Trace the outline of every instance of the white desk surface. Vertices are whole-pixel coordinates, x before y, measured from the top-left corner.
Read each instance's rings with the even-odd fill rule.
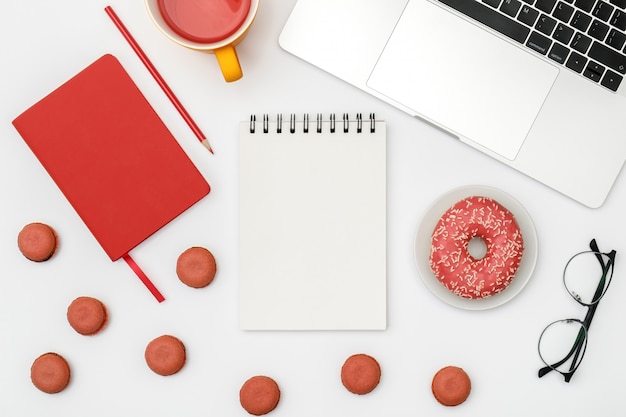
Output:
[[[274,377],[282,389],[281,401],[273,416],[449,416],[613,415],[623,407],[625,365],[623,320],[626,315],[626,274],[620,258],[625,252],[626,179],[622,173],[604,206],[594,211],[573,201],[321,71],[279,49],[277,38],[296,0],[263,0],[256,22],[238,49],[245,78],[230,85],[221,80],[214,57],[180,48],[162,36],[150,22],[142,1],[111,0],[111,4],[211,141],[215,156],[202,147],[104,12],[105,1],[25,0],[5,3],[3,11],[0,81],[0,189],[2,193],[0,300],[0,416],[173,416],[247,416],[237,400],[240,386],[249,377],[260,373]],[[363,332],[245,332],[238,329],[238,123],[253,114],[293,113],[374,113],[388,123],[388,330]],[[131,252],[168,300],[159,305],[123,261],[111,262],[10,124],[13,118],[105,52],[118,57],[212,186],[211,194]],[[424,213],[437,197],[452,188],[473,184],[494,186],[514,196],[531,214],[538,232],[539,254],[535,272],[526,288],[508,304],[486,311],[464,311],[442,303],[428,291],[418,275],[413,258],[413,237]],[[586,249],[594,236],[602,249],[619,252],[613,284],[596,312],[584,361],[569,385],[557,374],[538,379],[536,372],[542,365],[535,346],[543,326],[557,318],[584,317],[586,310],[571,300],[562,287],[561,271],[570,255]],[[179,253],[193,244],[208,247],[218,259],[218,275],[210,287],[195,291],[179,283],[173,268]],[[146,343],[165,332],[181,337],[187,347],[188,363],[178,375],[161,377],[149,371],[142,357]],[[73,369],[72,383],[63,393],[52,395],[41,393],[30,383],[29,368],[35,357],[49,350],[64,354]],[[16,248],[18,230],[31,221],[43,221],[57,228],[61,247],[53,259],[40,265],[24,259]],[[380,385],[366,397],[349,394],[340,383],[339,370],[348,355],[365,352],[379,359],[383,373]],[[94,338],[77,335],[66,322],[65,311],[71,300],[80,295],[98,296],[110,310],[109,326]],[[438,405],[429,391],[433,374],[445,365],[458,365],[469,373],[474,387],[468,400],[456,409]]]

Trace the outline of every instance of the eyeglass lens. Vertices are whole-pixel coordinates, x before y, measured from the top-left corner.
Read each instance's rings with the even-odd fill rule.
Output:
[[[587,340],[587,332],[582,322],[574,319],[567,319],[554,322],[547,326],[541,335],[539,343],[539,353],[545,364],[562,373],[566,373],[571,372],[576,369],[582,360],[586,348]]]
[[[583,252],[572,257],[565,267],[564,274],[564,284],[569,294],[580,303],[584,305],[591,305],[597,303],[607,290],[611,277],[612,264],[611,260],[606,254],[595,252]]]

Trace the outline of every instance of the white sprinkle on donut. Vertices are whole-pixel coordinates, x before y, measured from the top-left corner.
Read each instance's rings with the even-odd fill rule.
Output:
[[[437,279],[452,292],[460,297],[473,299],[489,297],[500,292],[508,286],[518,270],[523,251],[523,241],[521,231],[512,213],[496,201],[487,197],[473,196],[459,201],[446,211],[435,226],[431,241],[430,266]],[[481,238],[486,246],[486,253],[481,259],[475,259],[468,250],[469,243],[472,238]]]

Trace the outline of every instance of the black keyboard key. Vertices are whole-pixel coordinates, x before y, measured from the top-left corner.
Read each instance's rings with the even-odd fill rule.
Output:
[[[592,61],[591,61],[584,70],[583,75],[593,81],[598,82],[599,82],[605,69],[606,68],[602,66]]]
[[[535,29],[544,34],[550,36],[555,27],[557,22],[549,16],[542,14],[539,18],[535,26]]]
[[[570,23],[574,28],[579,30],[582,32],[586,32],[592,20],[590,16],[580,11],[576,11]]]
[[[553,9],[555,4],[556,4],[556,0],[537,0],[536,4],[535,2],[535,7],[542,11],[546,12],[547,13],[551,13],[552,9]]]
[[[570,51],[568,48],[558,43],[554,43],[548,54],[549,58],[560,64],[564,64]]]
[[[597,42],[594,42],[589,52],[589,57],[614,70],[621,74],[626,74],[626,56],[604,45]]]
[[[559,23],[556,28],[552,36],[556,40],[566,45],[569,43],[572,38],[574,33],[573,29],[561,23]]]
[[[592,15],[603,21],[608,21],[614,9],[614,7],[603,1],[598,1],[598,2],[593,10]]]
[[[583,70],[587,61],[585,57],[581,55],[576,52],[572,52],[569,57],[566,63],[566,67],[567,67],[579,73]]]
[[[615,12],[611,18],[609,23],[613,26],[623,31],[626,31],[626,12],[616,9]]]
[[[625,9],[626,7],[626,0],[610,0],[610,3],[614,5],[623,9]]]
[[[495,8],[498,8],[499,5],[501,0],[483,0],[484,3]]]
[[[527,27],[480,3],[470,0],[438,0],[442,3],[451,7],[459,12],[472,18],[498,32],[520,43],[524,43],[530,31]]]
[[[625,34],[614,29],[611,29],[605,41],[607,45],[619,50],[625,45],[626,41],[626,34]]]
[[[595,82],[599,82],[601,77],[601,75],[589,70],[590,69],[586,68],[583,73],[584,76],[591,80]]]
[[[587,12],[591,12],[592,9],[595,2],[595,0],[576,0],[574,4],[575,4],[575,6]]]
[[[577,32],[571,42],[570,46],[577,51],[584,54],[588,49],[592,42],[592,39],[583,34]]]
[[[588,69],[594,72],[599,74],[603,74],[606,68],[600,64],[593,61],[590,61],[587,66]]]
[[[515,17],[521,6],[521,2],[518,0],[504,0],[501,7],[500,8],[501,11],[508,15],[512,17]]]
[[[517,18],[520,22],[524,23],[530,26],[533,26],[539,15],[538,11],[528,6],[524,5],[521,9],[519,14]]]
[[[534,2],[534,0],[521,0],[528,4],[532,5]]]
[[[616,73],[610,70],[607,70],[606,73],[602,79],[601,84],[605,87],[613,91],[617,91],[621,82],[623,79],[623,77]]]
[[[526,44],[530,48],[543,55],[546,55],[552,43],[550,39],[541,34],[537,32],[533,31],[530,36]]]
[[[574,8],[567,4],[562,1],[560,1],[557,5],[552,15],[557,19],[563,22],[568,23],[574,12]]]
[[[594,20],[591,25],[587,33],[594,38],[600,41],[604,39],[607,34],[609,30],[609,26],[603,23],[598,20]]]

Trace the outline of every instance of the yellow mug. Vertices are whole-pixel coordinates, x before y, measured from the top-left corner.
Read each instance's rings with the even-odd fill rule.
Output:
[[[256,16],[260,0],[144,0],[150,17],[159,30],[167,37],[176,43],[193,50],[215,54],[222,73],[227,82],[235,81],[241,78],[243,74],[235,47],[245,36]]]

